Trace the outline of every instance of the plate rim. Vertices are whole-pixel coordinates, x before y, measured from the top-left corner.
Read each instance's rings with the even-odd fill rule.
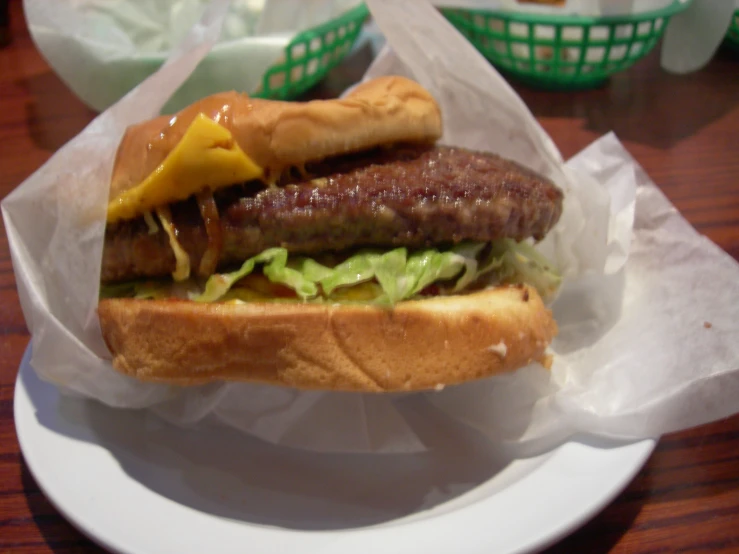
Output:
[[[28,454],[32,449],[28,443],[24,424],[39,425],[33,417],[30,422],[21,411],[25,404],[32,411],[35,407],[21,376],[23,371],[35,372],[28,362],[30,343],[21,361],[15,383],[13,412],[15,429],[20,449],[28,469],[42,492],[56,510],[79,532],[93,542],[112,552],[129,554],[135,551],[121,544],[119,540],[111,540],[85,523],[84,517],[67,508],[64,498],[60,498],[38,465],[38,460]],[[649,438],[624,443],[614,448],[619,450],[625,447],[635,449],[631,463],[627,470],[607,486],[606,491],[580,510],[565,523],[557,527],[556,532],[533,534],[529,540],[505,552],[516,553],[537,552],[549,547],[578,529],[600,512],[622,492],[642,468],[656,447],[658,438]],[[440,518],[448,517],[456,512],[408,521],[389,521],[390,525],[376,525],[344,530],[308,531],[312,533],[332,533],[337,539],[337,543],[343,544],[354,537],[361,541],[394,534],[413,528],[417,529],[433,525]],[[496,494],[455,510],[459,512],[468,512],[475,507],[479,508]],[[573,443],[569,441],[547,452],[556,456],[562,447]],[[124,480],[135,480],[121,469]],[[303,533],[293,529],[285,529],[287,533]],[[244,522],[245,526],[253,525],[259,527],[263,525]],[[42,384],[54,388],[52,384],[39,380]],[[218,517],[202,512],[205,517]]]

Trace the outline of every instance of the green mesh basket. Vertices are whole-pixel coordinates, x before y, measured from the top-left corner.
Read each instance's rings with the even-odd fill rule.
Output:
[[[264,98],[287,100],[297,97],[321,81],[333,67],[340,63],[351,50],[369,14],[367,7],[363,4],[359,5],[334,19],[300,33],[286,46],[284,56],[264,74],[260,87],[254,96]]]
[[[739,9],[733,15],[732,20],[726,35],[725,40],[726,45],[739,52]]]
[[[668,6],[655,11],[619,16],[595,17],[568,15],[501,12],[461,9],[443,9],[444,16],[487,58],[500,70],[526,83],[540,88],[568,90],[600,86],[611,74],[625,70],[649,53],[659,41],[670,18],[690,4],[676,0]]]

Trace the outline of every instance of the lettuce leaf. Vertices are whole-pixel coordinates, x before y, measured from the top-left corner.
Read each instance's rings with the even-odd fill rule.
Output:
[[[383,291],[383,294],[379,301],[385,303],[393,304],[407,297],[409,291],[412,287],[412,276],[407,273],[407,249],[403,248],[397,248],[381,255],[375,265],[375,277]]]
[[[545,301],[553,299],[562,283],[562,278],[549,261],[528,242],[517,243],[510,239],[502,239],[497,245],[501,263],[501,278],[504,282],[525,283],[534,287]]]
[[[276,259],[278,267],[282,258],[283,260],[283,266],[287,259],[287,251],[283,248],[270,248],[255,256],[246,260],[238,270],[230,273],[222,274],[215,274],[208,279],[205,286],[205,290],[200,294],[191,296],[191,299],[200,302],[213,302],[218,300],[225,295],[236,282],[252,273],[257,263],[263,263],[267,265]]]
[[[545,300],[552,297],[561,283],[561,278],[551,265],[531,244],[505,239],[490,243],[476,242],[462,243],[446,249],[426,248],[409,252],[405,247],[385,251],[368,249],[359,251],[332,267],[306,256],[290,257],[285,248],[270,248],[247,260],[236,271],[212,275],[201,288],[193,283],[189,285],[150,281],[129,283],[101,288],[101,295],[134,296],[140,298],[159,298],[169,295],[183,296],[199,302],[213,302],[234,297],[230,291],[235,284],[260,268],[263,275],[271,282],[293,290],[299,301],[331,301],[352,296],[345,293],[353,287],[364,291],[377,289],[378,293],[373,302],[380,304],[392,304],[417,296],[434,283],[444,291],[456,294],[480,279],[489,284],[514,283],[528,283],[536,288]]]
[[[343,286],[349,286],[372,280],[375,276],[375,269],[380,257],[379,253],[366,251],[353,256],[344,261],[332,268],[320,266],[324,272],[319,277],[317,280],[320,284],[325,295],[330,295],[336,289]]]

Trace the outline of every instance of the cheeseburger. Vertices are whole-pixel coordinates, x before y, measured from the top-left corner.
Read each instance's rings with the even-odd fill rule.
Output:
[[[197,102],[172,117],[161,117],[129,128],[119,146],[111,180],[101,273],[100,325],[116,369],[141,380],[188,386],[219,381],[253,381],[301,388],[382,392],[432,389],[515,370],[534,361],[547,362],[546,350],[557,329],[545,302],[559,285],[559,278],[533,247],[559,221],[563,194],[551,181],[497,155],[436,144],[442,133],[440,108],[426,89],[403,77],[385,77],[361,84],[343,99],[292,103],[255,99],[236,93],[217,94]]]

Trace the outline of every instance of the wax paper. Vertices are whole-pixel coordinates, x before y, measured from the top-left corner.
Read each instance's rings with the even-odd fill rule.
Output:
[[[374,394],[304,391],[243,383],[181,388],[137,382],[112,370],[96,316],[106,201],[114,151],[126,125],[154,115],[215,42],[227,6],[216,2],[161,70],[100,117],[3,201],[2,207],[22,306],[32,336],[32,366],[42,379],[56,384],[64,393],[92,398],[113,407],[150,409],[174,424],[197,427],[201,421],[216,420],[276,444],[321,451],[394,453],[424,450],[428,436],[418,435],[405,407],[418,402],[482,430],[492,438],[530,444],[562,440],[576,432],[633,438],[648,437],[717,419],[739,411],[739,317],[739,264],[688,225],[613,135],[605,136],[565,164],[556,147],[506,81],[427,2],[368,1],[388,44],[366,75],[405,74],[419,81],[439,100],[444,116],[444,143],[499,152],[552,178],[566,193],[562,219],[539,247],[565,275],[565,285],[552,307],[561,331],[552,346],[554,365],[550,372],[535,364],[514,373],[428,393]]]

